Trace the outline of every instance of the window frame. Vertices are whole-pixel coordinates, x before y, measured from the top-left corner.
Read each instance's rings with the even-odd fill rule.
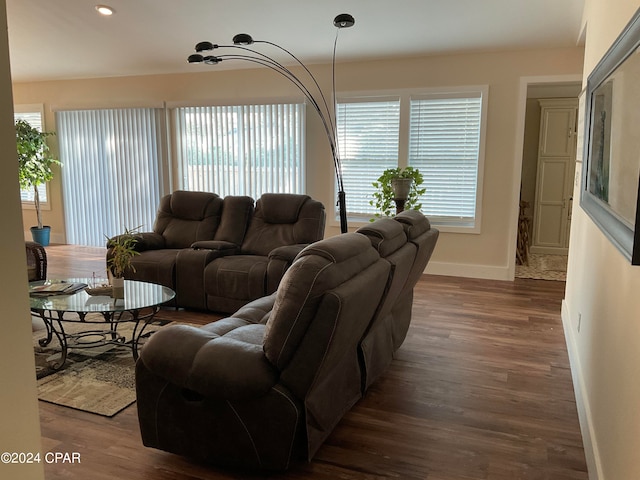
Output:
[[[368,95],[360,96],[356,96],[352,95],[339,97],[336,106],[336,125],[338,149],[339,154],[342,160],[343,180],[345,176],[345,169],[346,147],[341,140],[341,134],[340,129],[337,124],[340,110],[339,105],[344,103],[353,104],[373,103],[388,104],[397,104],[398,114],[397,141],[397,150],[394,155],[395,159],[394,163],[389,165],[388,168],[394,168],[398,163],[398,153],[401,147],[400,141],[401,135],[400,126],[402,122],[401,100],[400,95],[378,95],[372,96]],[[345,185],[348,221],[359,223],[363,218],[368,222],[368,216],[363,216],[359,213],[349,212],[349,187]],[[335,187],[336,191],[334,196],[337,196],[337,181]],[[375,181],[378,178],[374,176],[371,181]]]
[[[28,114],[39,114],[40,118],[41,131],[46,131],[45,123],[44,106],[43,104],[14,104],[14,124],[17,119],[15,115]],[[41,210],[50,211],[51,209],[50,194],[49,181],[43,184],[45,200],[42,199],[42,193],[41,191],[40,206]],[[29,210],[35,210],[35,200],[21,200],[22,209]],[[21,195],[23,190],[20,189]]]
[[[337,102],[352,101],[375,101],[379,99],[400,98],[400,123],[399,130],[400,134],[398,152],[398,167],[405,167],[409,165],[410,121],[410,105],[411,99],[420,99],[434,97],[464,97],[465,95],[481,97],[480,128],[476,188],[475,216],[473,223],[462,223],[455,220],[443,217],[429,217],[432,225],[436,226],[441,232],[473,234],[480,234],[482,222],[482,206],[484,175],[489,89],[489,85],[464,85],[464,86],[415,89],[407,89],[383,91],[345,92],[337,94]],[[370,218],[349,215],[349,225],[356,227],[364,226],[370,223]],[[328,225],[333,227],[339,225],[337,208],[328,220]],[[334,183],[334,196],[337,196],[337,188]]]

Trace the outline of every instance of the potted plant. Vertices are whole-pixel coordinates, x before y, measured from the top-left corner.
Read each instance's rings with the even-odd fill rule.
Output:
[[[107,245],[108,249],[107,258],[108,273],[112,287],[112,297],[115,299],[124,298],[124,276],[127,270],[135,272],[135,268],[131,263],[132,258],[140,253],[135,248],[138,240],[135,234],[139,227],[135,229],[130,230],[126,228],[124,233],[108,239]]]
[[[34,241],[44,246],[49,245],[50,227],[42,224],[41,208],[38,187],[51,180],[53,176],[52,165],[62,165],[59,161],[52,156],[45,139],[55,133],[51,132],[41,132],[22,119],[15,122],[18,161],[19,165],[19,182],[22,189],[34,188],[34,201],[37,218],[37,226],[31,227],[32,236]]]
[[[375,198],[368,203],[381,212],[375,214],[376,218],[384,216],[393,216],[392,211],[395,207],[396,214],[406,209],[420,210],[422,205],[419,201],[419,197],[425,193],[426,188],[420,188],[423,183],[423,177],[417,168],[411,167],[405,167],[401,168],[392,168],[385,170],[377,180],[371,184],[377,189],[372,196]]]

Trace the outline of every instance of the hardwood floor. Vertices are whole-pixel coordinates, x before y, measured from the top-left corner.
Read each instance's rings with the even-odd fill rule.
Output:
[[[297,462],[287,473],[263,475],[268,478],[303,479],[356,479],[381,478],[447,480],[575,480],[588,478],[560,314],[564,282],[517,279],[514,283],[446,277],[424,276],[415,289],[414,316],[408,337],[389,368],[367,394],[341,421],[311,463]],[[81,464],[45,464],[46,479],[207,479],[264,478],[260,474],[219,469],[142,446],[138,429],[135,404],[111,419],[40,402],[43,451],[80,452]],[[104,250],[84,247],[48,246],[49,277],[89,276],[104,269]],[[176,311],[174,316],[203,324],[216,318],[202,313]]]

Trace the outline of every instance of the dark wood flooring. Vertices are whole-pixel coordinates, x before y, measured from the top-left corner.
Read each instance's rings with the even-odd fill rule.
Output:
[[[369,479],[380,478],[446,480],[575,480],[588,478],[560,314],[564,282],[517,279],[514,283],[426,275],[416,286],[413,321],[407,338],[390,367],[366,395],[341,421],[311,463],[297,462],[287,473],[266,475],[216,468],[142,446],[138,429],[135,404],[110,419],[42,402],[40,406],[43,451],[79,452],[81,464],[46,464],[46,479],[106,479],[175,480],[259,478],[314,479]],[[47,248],[50,277],[90,276],[104,271],[104,249],[53,245]],[[217,317],[201,313],[175,311],[170,315],[189,322],[206,323]]]

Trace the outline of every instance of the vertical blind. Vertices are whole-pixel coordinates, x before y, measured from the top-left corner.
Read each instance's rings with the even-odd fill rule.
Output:
[[[124,109],[61,111],[56,113],[57,129],[61,160],[64,164],[62,175],[67,243],[104,246],[107,237],[122,233],[125,228],[131,229],[140,226],[143,231],[151,230],[160,198],[163,119],[163,111],[159,109],[142,108],[138,109]]]
[[[14,112],[14,122],[21,120],[25,121],[34,128],[39,131],[42,131],[42,112]],[[20,194],[22,202],[34,202],[35,195],[33,188],[21,189]],[[47,188],[47,184],[42,184],[38,186],[39,200],[41,205],[48,203]]]
[[[369,203],[373,198],[374,189],[372,185],[385,169],[397,167],[398,161],[400,101],[397,99],[389,101],[340,102],[337,106],[337,127],[339,152],[342,163],[344,187],[348,214],[356,216],[371,216],[377,212]]]
[[[411,100],[410,117],[409,165],[418,168],[423,175],[426,192],[421,200],[424,214],[434,217],[446,217],[472,223],[475,217],[481,125],[481,114],[482,100],[479,93],[477,96],[467,96],[460,98],[427,98]]]
[[[180,189],[213,192],[221,196],[232,195],[247,195],[257,199],[265,192],[284,193],[305,193],[305,104],[295,104],[183,107],[174,109],[174,120],[176,132],[176,156],[178,183]]]

